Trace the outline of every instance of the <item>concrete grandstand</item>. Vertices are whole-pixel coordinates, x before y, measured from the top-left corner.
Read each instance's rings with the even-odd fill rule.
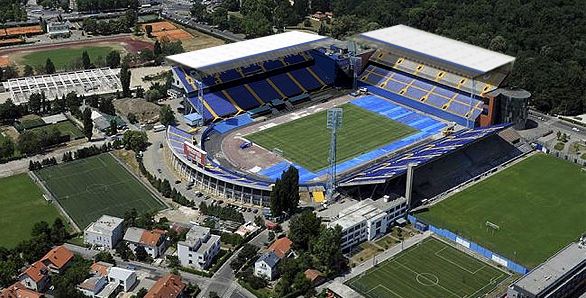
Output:
[[[168,62],[173,64],[173,86],[169,93],[182,98],[186,114],[196,113],[203,117],[205,128],[195,135],[174,126],[167,129],[167,155],[180,173],[207,192],[228,199],[267,207],[273,182],[291,165],[299,169],[301,190],[322,199],[328,169],[310,169],[295,162],[278,148],[266,148],[250,142],[246,137],[255,132],[292,124],[295,120],[315,115],[330,108],[348,104],[413,130],[414,132],[372,147],[338,162],[338,190],[342,193],[403,193],[393,185],[401,184],[408,165],[414,163],[424,176],[433,175],[433,164],[460,154],[472,155],[459,182],[487,169],[478,166],[485,160],[477,151],[465,152],[485,143],[498,149],[492,159],[504,162],[520,155],[524,151],[499,136],[499,132],[508,129],[508,124],[499,122],[495,100],[486,95],[497,89],[511,69],[514,58],[403,26],[397,26],[362,34],[358,37],[367,48],[351,54],[339,41],[316,35],[294,31],[167,57]],[[346,95],[354,73],[358,73],[358,85],[368,90],[369,95],[354,97]],[[418,187],[426,183],[419,181],[414,191],[420,194],[419,202],[439,193],[441,189],[419,191]],[[361,69],[351,69],[351,59],[362,59]]]

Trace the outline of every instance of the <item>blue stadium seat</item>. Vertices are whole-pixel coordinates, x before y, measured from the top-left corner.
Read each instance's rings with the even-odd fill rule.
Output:
[[[214,92],[210,93],[204,94],[204,99],[218,115],[222,117],[234,114],[237,112],[236,108],[231,104],[229,100],[222,95],[221,92]]]
[[[277,60],[271,60],[263,62],[263,67],[268,71],[273,70],[284,67],[283,63],[281,61]]]
[[[207,122],[213,120],[214,118],[210,112],[204,107],[203,115],[204,121],[205,122]],[[187,98],[190,103],[193,107],[197,107],[199,103],[199,98],[196,96],[192,96]]]
[[[316,90],[322,87],[321,83],[316,79],[312,76],[306,68],[302,68],[295,70],[291,71],[291,75],[297,79],[302,85],[305,89],[311,91]]]
[[[419,100],[425,96],[428,92],[428,91],[423,90],[413,87],[409,87],[405,93],[403,95],[415,100]]]
[[[291,65],[301,63],[306,61],[304,56],[303,56],[299,54],[294,54],[292,55],[291,55],[284,57],[284,61],[289,65]]]
[[[333,85],[334,83],[334,79],[336,78],[332,78],[325,74],[325,73],[321,68],[316,65],[313,65],[308,68],[312,71],[327,85]]]
[[[254,64],[248,66],[242,67],[241,68],[242,73],[246,76],[249,76],[257,73],[263,70],[258,65]]]
[[[270,78],[277,87],[288,97],[290,97],[303,93],[303,91],[285,74],[278,74],[276,75],[270,77]]]
[[[444,106],[449,100],[449,99],[440,96],[436,94],[430,94],[425,102],[433,106],[440,108]]]
[[[241,74],[237,71],[234,69],[230,69],[220,73],[219,75],[222,82],[227,82],[242,78]]]
[[[186,76],[186,73],[179,67],[173,67],[172,70],[177,76],[184,87],[185,90],[188,94],[196,91],[194,87],[188,80]]]
[[[264,102],[269,102],[274,99],[277,98],[281,98],[281,97],[270,85],[266,80],[261,80],[249,83],[249,85],[255,92],[255,93],[259,95]]]
[[[202,77],[201,80],[205,87],[209,87],[213,86],[217,84],[216,80],[213,76],[209,75],[208,76]]]
[[[249,110],[258,107],[260,104],[255,98],[243,85],[239,85],[226,89],[226,90],[242,109]]]

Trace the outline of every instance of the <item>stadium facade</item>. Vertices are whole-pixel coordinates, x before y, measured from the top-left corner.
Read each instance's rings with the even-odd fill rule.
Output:
[[[227,135],[239,142],[242,153],[250,145],[243,132],[248,127],[263,129],[280,124],[280,117],[290,115],[290,120],[302,117],[309,110],[324,109],[338,98],[416,129],[418,133],[338,164],[338,185],[341,192],[364,191],[382,197],[405,173],[410,163],[421,168],[450,156],[456,156],[468,148],[495,138],[510,125],[501,121],[499,99],[496,92],[512,68],[515,58],[405,26],[400,25],[358,35],[361,50],[349,51],[345,43],[322,36],[294,31],[166,57],[172,66],[173,82],[170,94],[182,98],[185,115],[198,114],[206,125],[198,134],[192,134],[175,126],[167,129],[167,154],[176,170],[200,188],[219,197],[268,207],[272,185],[281,172],[292,165],[300,170],[300,191],[322,198],[325,184],[326,171],[311,171],[283,158],[278,150],[264,153],[268,161],[242,165],[232,158]],[[347,99],[353,82],[371,95]],[[503,158],[510,159],[519,154],[506,151]],[[256,158],[264,150],[255,146]]]

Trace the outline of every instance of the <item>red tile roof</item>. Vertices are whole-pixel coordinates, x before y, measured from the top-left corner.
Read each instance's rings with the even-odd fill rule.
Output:
[[[25,286],[18,282],[0,291],[0,298],[41,298],[45,296],[42,294],[26,288]]]
[[[113,266],[113,265],[103,262],[95,262],[91,265],[90,269],[90,273],[100,276],[106,277],[108,274],[109,269]]]
[[[143,298],[175,298],[180,296],[183,292],[186,286],[181,280],[181,276],[171,274],[158,279],[157,281],[151,288]]]
[[[74,256],[73,253],[63,246],[57,246],[49,251],[41,260],[46,266],[48,261],[52,265],[59,270],[65,267],[69,261],[73,259]]]
[[[319,271],[314,269],[307,269],[304,273],[307,279],[308,279],[313,283],[319,278],[323,278],[323,274]]]
[[[292,242],[289,238],[285,237],[278,239],[269,247],[269,250],[274,252],[279,258],[283,258],[287,256],[291,249]]]
[[[40,261],[37,261],[27,268],[23,273],[24,274],[28,276],[34,281],[37,283],[48,276],[48,270],[46,266]]]
[[[160,239],[166,232],[162,230],[156,229],[155,230],[149,231],[148,230],[143,232],[140,239],[140,243],[144,245],[151,246],[157,246],[157,244],[159,244]]]

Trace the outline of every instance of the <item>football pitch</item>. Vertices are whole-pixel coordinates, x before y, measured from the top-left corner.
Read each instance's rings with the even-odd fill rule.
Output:
[[[433,206],[427,211],[415,215],[417,218],[441,228],[445,228],[525,266],[531,268],[541,263],[586,231],[586,174],[578,165],[543,154],[536,154],[483,181],[472,186]],[[488,229],[486,223],[488,221],[499,226],[498,230]]]
[[[42,196],[42,192],[27,174],[21,174],[0,179],[0,218],[0,246],[8,248],[12,248],[22,241],[30,238],[32,229],[35,223],[45,221],[51,225],[55,219],[59,217],[57,209],[45,200]]]
[[[140,213],[151,211],[162,210],[166,206],[138,181],[109,154],[99,155],[39,170],[37,174],[56,198],[61,205],[81,229],[104,214],[122,217],[125,212],[134,208]]]
[[[110,51],[115,50],[115,47],[111,46],[85,46],[81,47],[61,48],[55,49],[34,51],[24,55],[15,60],[19,60],[19,64],[44,67],[46,63],[47,58],[50,58],[57,70],[65,69],[70,66],[73,60],[77,59],[81,62],[82,52],[87,51],[91,61],[94,62],[98,59],[104,59]]]
[[[428,297],[432,298],[439,297],[480,297],[491,291],[500,283],[509,277],[509,274],[477,259],[433,237],[428,237],[418,244],[409,248],[395,256],[347,282],[348,285],[366,297],[372,298],[391,297]]]
[[[327,111],[323,111],[245,136],[247,139],[268,150],[279,149],[283,152],[283,157],[290,161],[300,165],[309,170],[315,172],[327,166],[330,140],[330,132],[326,127]],[[351,104],[345,104],[340,106],[343,110],[343,123],[337,137],[337,162],[342,162],[417,132],[416,129]]]

